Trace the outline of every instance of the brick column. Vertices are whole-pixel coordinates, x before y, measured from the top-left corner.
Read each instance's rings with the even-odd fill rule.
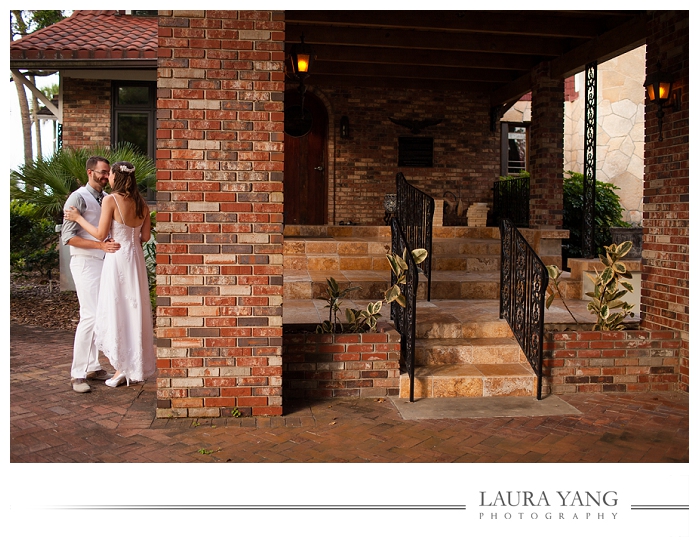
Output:
[[[531,103],[532,121],[530,132],[530,172],[531,176],[530,189],[530,228],[561,228],[563,220],[563,167],[564,155],[563,146],[564,124],[564,81],[550,79],[547,64],[542,64],[534,71]]]
[[[649,23],[646,56],[646,74],[656,71],[659,60],[661,70],[674,75],[674,83],[682,92],[681,107],[678,113],[666,108],[663,120],[663,140],[659,141],[657,106],[647,103],[645,115],[645,162],[643,224],[643,262],[641,296],[642,325],[648,329],[667,328],[680,331],[682,343],[680,358],[680,387],[688,392],[689,382],[689,93],[689,15],[687,11],[654,11]]]
[[[63,85],[63,147],[68,148],[86,148],[109,147],[111,139],[110,133],[111,125],[111,82],[103,80],[89,80],[69,78],[65,78]]]
[[[157,265],[158,417],[207,417],[230,416],[237,410],[244,416],[277,415],[282,414],[281,363],[282,331],[282,273],[284,25],[282,12],[260,11],[160,11],[159,36],[157,159],[158,176]]]

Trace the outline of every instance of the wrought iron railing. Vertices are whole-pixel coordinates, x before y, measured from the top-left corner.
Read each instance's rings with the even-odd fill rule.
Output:
[[[412,256],[412,249],[409,244],[398,220],[394,217],[391,221],[392,252],[402,257],[405,250],[406,260],[408,268],[405,274],[405,283],[400,286],[401,290],[406,300],[406,306],[402,307],[395,300],[391,304],[391,317],[397,330],[401,336],[401,351],[400,362],[401,368],[409,375],[409,401],[414,402],[414,382],[415,370],[414,366],[415,346],[416,306],[418,284],[418,268]],[[391,286],[397,282],[397,277],[392,270],[391,279]]]
[[[500,302],[500,318],[505,318],[521,348],[537,376],[537,399],[541,399],[543,369],[543,348],[545,297],[549,279],[546,267],[516,227],[512,221],[506,219],[501,222],[501,279]]]
[[[425,248],[428,253],[427,258],[418,267],[425,275],[427,279],[427,300],[430,301],[431,295],[432,228],[435,205],[433,198],[407,182],[402,173],[398,173],[396,177],[396,186],[397,202],[396,215],[408,243],[411,249]]]
[[[493,188],[493,217],[498,226],[503,219],[510,219],[517,227],[524,228],[529,227],[530,177],[522,177],[495,181]]]

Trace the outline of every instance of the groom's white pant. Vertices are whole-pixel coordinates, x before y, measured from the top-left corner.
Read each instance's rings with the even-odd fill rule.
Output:
[[[71,256],[70,267],[80,306],[80,320],[75,333],[71,377],[85,379],[87,373],[101,369],[98,359],[98,351],[95,345],[93,332],[97,318],[96,313],[103,260],[89,255],[77,254]]]

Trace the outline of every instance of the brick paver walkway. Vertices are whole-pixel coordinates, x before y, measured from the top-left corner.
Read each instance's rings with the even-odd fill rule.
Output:
[[[286,403],[284,418],[155,419],[155,380],[114,390],[95,382],[90,394],[77,394],[70,389],[69,373],[72,350],[72,333],[11,324],[10,462],[431,462],[689,462],[689,396],[685,393],[597,394],[564,396],[560,397],[581,411],[581,415],[542,417],[455,419],[404,421],[390,401],[378,399]]]

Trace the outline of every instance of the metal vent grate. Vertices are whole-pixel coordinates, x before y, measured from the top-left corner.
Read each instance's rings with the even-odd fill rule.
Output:
[[[429,137],[399,137],[398,142],[398,166],[417,167],[433,167],[433,138]]]

